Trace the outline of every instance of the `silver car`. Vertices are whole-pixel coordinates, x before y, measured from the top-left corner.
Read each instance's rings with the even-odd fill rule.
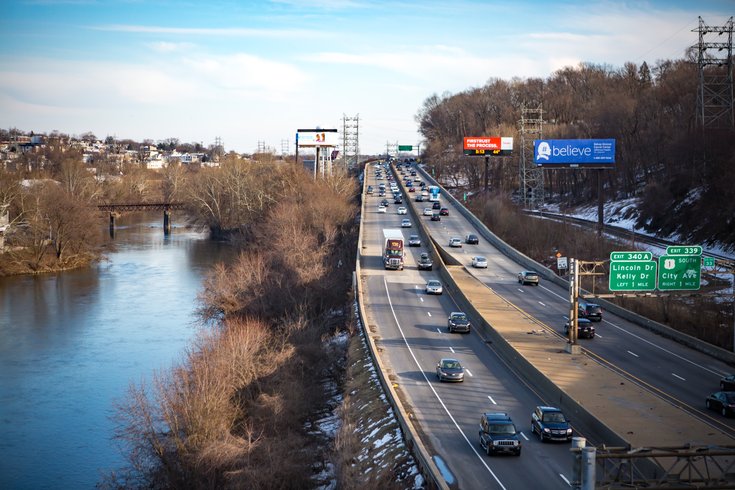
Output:
[[[447,358],[443,358],[438,363],[436,367],[436,373],[439,381],[449,381],[462,382],[464,379],[464,369],[461,364],[457,359]]]
[[[472,266],[476,268],[486,268],[488,267],[488,263],[486,257],[482,256],[475,256],[473,257],[472,258]]]
[[[426,294],[430,294],[441,295],[443,292],[443,288],[441,282],[437,280],[429,280],[426,284]]]

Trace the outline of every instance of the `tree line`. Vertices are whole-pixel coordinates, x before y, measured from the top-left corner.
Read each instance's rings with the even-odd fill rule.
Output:
[[[462,155],[463,136],[514,136],[516,149],[514,157],[492,159],[490,181],[494,191],[507,195],[517,192],[519,187],[519,122],[523,107],[543,110],[543,139],[616,138],[617,154],[615,169],[601,173],[606,199],[639,198],[638,224],[647,231],[668,234],[679,233],[682,238],[704,243],[715,241],[731,246],[735,245],[735,130],[698,127],[696,114],[699,73],[696,63],[684,59],[658,61],[655,65],[626,63],[621,68],[587,63],[558,70],[546,78],[491,79],[482,87],[469,89],[457,94],[432,95],[426,99],[416,116],[420,131],[427,141],[426,158],[445,181],[459,185],[467,181],[469,190],[480,190],[483,185],[484,161]],[[564,205],[573,205],[597,199],[595,170],[545,170],[547,195]],[[708,73],[724,74],[724,68],[710,67]]]

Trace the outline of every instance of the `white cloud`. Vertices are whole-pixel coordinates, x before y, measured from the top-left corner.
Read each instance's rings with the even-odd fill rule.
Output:
[[[176,43],[174,42],[160,41],[158,42],[148,43],[147,46],[151,48],[155,52],[163,54],[166,54],[183,51],[188,51],[195,47],[195,45],[191,43],[185,42]]]
[[[334,36],[325,30],[285,29],[227,28],[209,28],[175,27],[135,25],[110,24],[106,25],[89,26],[88,29],[103,31],[148,34],[158,34],[215,37],[244,37],[267,38],[324,39]]]

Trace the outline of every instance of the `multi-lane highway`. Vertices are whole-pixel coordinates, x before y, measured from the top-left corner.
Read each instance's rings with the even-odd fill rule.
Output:
[[[572,466],[569,445],[564,443],[542,444],[530,432],[530,413],[536,405],[548,403],[518,377],[475,331],[468,335],[446,333],[447,314],[458,309],[451,295],[429,296],[423,292],[426,280],[439,277],[437,271],[421,272],[415,267],[419,254],[427,250],[427,246],[406,248],[406,268],[402,271],[385,271],[380,260],[384,228],[399,228],[404,216],[397,214],[389,192],[388,213],[377,213],[378,195],[366,196],[363,218],[362,282],[368,324],[377,329],[385,371],[434,460],[449,484],[464,488],[541,488],[567,488]],[[682,406],[710,425],[712,431],[733,437],[735,428],[728,420],[702,410],[703,400],[709,391],[715,391],[720,376],[729,371],[727,365],[606,314],[594,340],[581,341],[599,362],[608,363],[625,372],[628,378],[668,401]],[[539,328],[560,333],[568,312],[567,292],[562,288],[542,282],[539,287],[518,285],[515,278],[521,268],[481,239],[478,245],[465,245],[460,249],[446,249],[481,281],[536,320]],[[521,432],[523,451],[520,457],[509,456],[487,457],[477,444],[480,414],[488,411],[508,412]],[[414,222],[414,228],[404,228],[404,237],[417,232],[418,220],[423,220],[436,243],[444,247],[450,238],[478,231],[445,199],[441,204],[449,208],[449,215],[436,223],[420,213],[427,204],[413,202],[414,193],[406,193],[404,188],[404,206],[414,206],[414,213],[407,216]],[[453,384],[438,383],[434,367],[441,357],[455,357],[461,360],[467,370],[464,383]],[[488,257],[488,269],[472,269],[469,262],[474,254]],[[367,181],[377,189],[373,168],[367,167],[365,176]],[[656,434],[653,428],[648,444],[656,444]],[[682,424],[688,415],[682,412]]]

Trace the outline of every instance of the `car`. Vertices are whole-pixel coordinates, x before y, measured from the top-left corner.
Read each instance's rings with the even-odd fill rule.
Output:
[[[518,273],[518,282],[522,284],[522,285],[531,284],[539,285],[540,279],[538,273],[534,271],[522,271]]]
[[[422,189],[422,196],[427,197],[429,196],[429,192],[428,191],[424,189],[423,191]]]
[[[403,202],[402,197],[400,196],[396,196],[394,199],[394,204],[402,204]]]
[[[720,387],[721,391],[735,391],[735,374],[725,376],[720,379]]]
[[[387,207],[389,206],[389,201],[387,199],[383,199],[382,201],[381,199],[380,205]]]
[[[602,316],[602,309],[600,305],[593,303],[588,303],[580,301],[579,306],[578,313],[580,317],[587,318],[592,321],[601,322]]]
[[[462,242],[460,238],[456,237],[451,237],[449,240],[449,247],[456,248],[461,248],[462,246]]]
[[[467,234],[465,237],[465,243],[468,244],[478,244],[479,242],[479,238],[474,234]]]
[[[408,192],[411,193],[415,193],[415,188],[413,187],[409,187]]]
[[[443,216],[449,216],[449,212],[448,208],[444,207],[442,207],[439,212],[440,215]]]
[[[423,202],[424,200],[424,196],[417,194],[415,198],[415,201],[418,202]]]
[[[441,381],[445,381],[464,382],[464,369],[461,364],[457,359],[449,358],[443,358],[437,363],[436,370],[437,377],[441,383]]]
[[[585,318],[578,318],[577,323],[578,329],[577,338],[585,338],[594,339],[595,335],[595,328],[590,320]],[[568,320],[564,326],[564,334],[568,335],[570,327],[570,323]]]
[[[385,190],[380,190],[378,194],[379,197],[385,197],[386,193],[385,194]]]
[[[378,213],[386,213],[387,211],[387,210],[386,206],[382,205],[379,205],[378,209]]]
[[[421,240],[419,236],[414,234],[409,236],[408,243],[409,247],[411,247],[415,246],[420,247],[421,245]]]
[[[423,211],[423,215],[426,216],[432,216],[433,214],[433,210],[430,208],[424,208]]]
[[[531,432],[537,434],[542,443],[547,440],[566,441],[571,441],[573,435],[573,431],[569,422],[561,410],[557,408],[548,406],[537,406],[534,410],[531,416]]]
[[[471,329],[471,323],[467,315],[463,312],[451,312],[448,318],[448,329],[449,333],[458,332],[462,332],[469,333]]]
[[[432,206],[432,209],[439,210],[441,209],[441,205],[440,202],[436,201],[435,201]]]
[[[414,170],[413,169],[410,173],[411,176],[416,176],[417,174],[418,173]]]
[[[410,219],[403,219],[401,223],[401,227],[404,228],[411,228],[412,226]]]
[[[431,219],[431,221],[441,221],[441,216],[437,213],[433,213]]]
[[[421,255],[418,262],[418,270],[426,270],[431,271],[433,268],[433,262],[430,257],[428,253],[421,253]]]
[[[399,215],[406,215],[407,213],[407,209],[406,207],[400,206],[399,208],[398,206],[397,213]]]
[[[429,280],[426,284],[425,288],[426,294],[430,294],[441,295],[443,292],[443,288],[441,282],[437,280]]]
[[[488,266],[487,258],[483,256],[476,256],[472,257],[472,266],[476,268],[487,268]]]
[[[369,185],[367,188],[367,194],[373,194],[374,190],[372,185]]]
[[[722,415],[726,417],[732,417],[735,413],[735,391],[721,391],[710,394],[705,401],[705,405],[707,409],[719,412]]]
[[[519,437],[518,432],[512,420],[508,414],[503,412],[491,412],[482,414],[480,422],[479,439],[481,448],[484,449],[488,456],[500,453],[510,453],[520,457],[522,447],[522,443]]]

